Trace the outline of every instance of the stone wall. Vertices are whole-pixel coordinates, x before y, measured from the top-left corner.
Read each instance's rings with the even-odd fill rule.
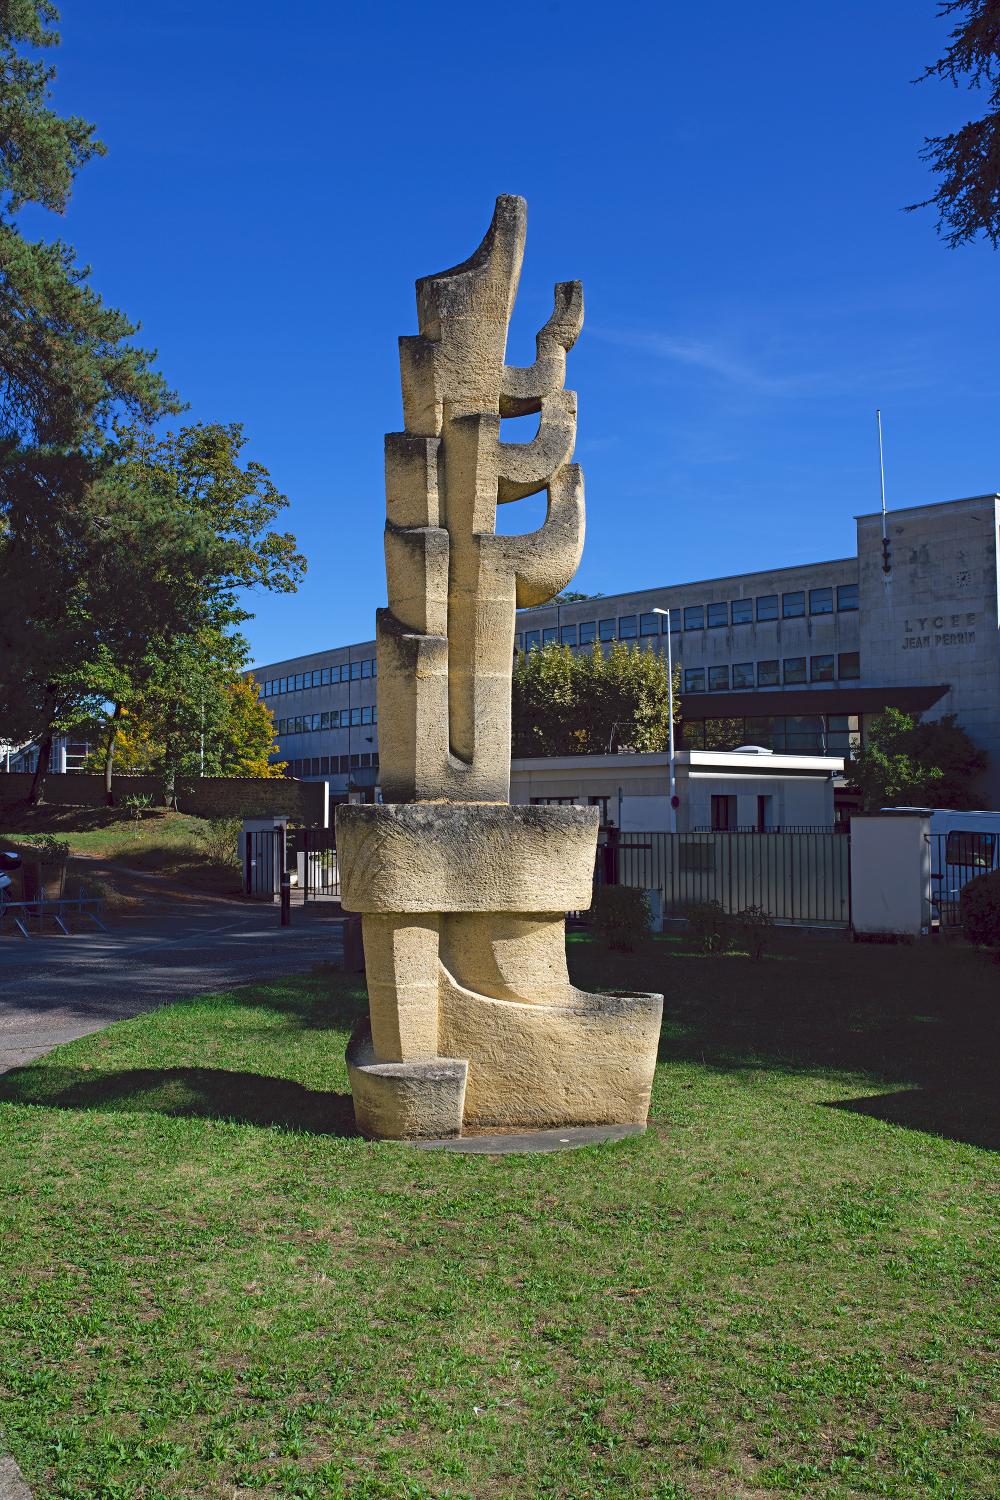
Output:
[[[326,787],[324,782],[307,782],[286,778],[227,778],[219,777],[183,778],[177,779],[178,807],[181,812],[208,818],[287,816],[295,821],[310,825],[323,825],[326,806]],[[43,792],[47,803],[60,805],[90,807],[104,806],[105,797],[103,775],[72,773],[68,774],[48,774]],[[131,794],[151,796],[155,805],[162,803],[162,783],[157,777],[146,775],[123,775],[114,777],[114,794],[118,806]],[[0,774],[0,806],[26,800],[33,779],[30,773]]]

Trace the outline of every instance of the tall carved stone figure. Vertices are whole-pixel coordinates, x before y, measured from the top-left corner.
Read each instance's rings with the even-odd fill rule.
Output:
[[[340,807],[337,816],[343,906],[362,913],[371,1018],[348,1045],[348,1063],[359,1129],[381,1137],[454,1136],[465,1126],[507,1127],[646,1122],[662,1002],[659,996],[602,997],[575,990],[568,981],[564,943],[564,912],[589,906],[598,814],[590,808],[509,806],[511,675],[516,608],[544,603],[568,584],[580,561],[584,534],[583,479],[572,459],[576,425],[576,396],[563,388],[567,355],[583,326],[581,284],[557,284],[552,315],[536,337],[537,358],[527,369],[505,365],[505,347],[525,243],[526,207],[521,198],[502,196],[481,247],[460,266],[417,282],[418,335],[399,340],[405,431],[385,437],[387,607],[376,614],[381,805]],[[543,527],[521,536],[496,535],[496,507],[545,489],[549,505]],[[500,441],[501,417],[539,413],[538,434],[526,445]]]

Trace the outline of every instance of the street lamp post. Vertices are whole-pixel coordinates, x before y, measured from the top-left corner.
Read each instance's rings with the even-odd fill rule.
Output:
[[[672,648],[670,609],[654,608],[653,613],[665,616],[667,623],[668,689],[669,723],[669,814],[670,832],[677,833],[675,800],[676,796],[673,683]]]

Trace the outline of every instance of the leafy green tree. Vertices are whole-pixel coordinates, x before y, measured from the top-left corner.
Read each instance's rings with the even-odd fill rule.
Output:
[[[54,734],[105,702],[102,732],[106,797],[111,804],[113,763],[122,711],[135,708],[153,690],[176,655],[178,641],[197,636],[201,661],[209,642],[223,667],[245,661],[245,643],[234,637],[234,649],[224,640],[249,614],[240,604],[241,591],[262,587],[281,592],[293,591],[305,567],[292,536],[271,526],[287,503],[262,465],[241,459],[245,440],[240,426],[192,425],[160,438],[138,425],[121,430],[105,450],[102,465],[86,491],[86,501],[74,518],[77,538],[72,579],[67,580],[72,613],[42,612],[60,623],[45,659],[45,682],[59,690],[42,703],[42,752]],[[32,800],[40,797],[47,756],[41,753]],[[29,671],[37,658],[38,639],[22,658]]]
[[[58,11],[50,0],[4,0],[0,5],[0,711],[8,739],[39,739],[41,776],[46,769],[52,724],[69,725],[81,708],[81,682],[92,647],[86,580],[89,543],[85,498],[102,461],[101,451],[110,421],[117,417],[152,421],[181,406],[152,367],[152,354],[132,344],[137,325],[102,301],[69,247],[58,239],[31,240],[21,231],[24,209],[64,212],[78,168],[104,149],[86,120],[61,116],[51,107],[52,68],[46,54],[58,41]]]
[[[908,805],[970,809],[978,805],[974,782],[987,766],[987,755],[978,749],[950,715],[926,723],[891,707],[870,724],[864,745],[855,754],[850,770],[852,781],[861,792],[865,811],[873,812],[882,807]]]
[[[647,649],[618,642],[606,656],[597,642],[591,652],[574,654],[570,648],[553,642],[517,656],[513,670],[512,755],[517,756],[543,756],[591,753],[611,753],[616,750],[653,751],[666,749],[669,735],[669,684],[665,659]],[[679,717],[679,679],[675,676],[675,722]]]
[[[926,139],[921,154],[940,179],[933,197],[910,206],[910,210],[933,205],[938,211],[937,230],[952,248],[985,234],[995,248],[1000,242],[1000,3],[996,0],[941,0],[938,15],[959,17],[943,56],[927,68],[921,78],[945,78],[958,88],[964,80],[969,88],[986,90],[988,108],[981,118],[966,123],[955,132]]]

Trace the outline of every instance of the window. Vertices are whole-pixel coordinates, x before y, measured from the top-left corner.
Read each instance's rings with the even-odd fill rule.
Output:
[[[349,758],[350,765],[350,769],[360,769],[360,754],[351,754]]]
[[[612,619],[602,619],[599,623],[599,638],[601,642],[609,642],[615,640],[616,628],[616,620]]]
[[[329,712],[322,712],[320,716],[320,726],[321,730],[328,730],[331,726],[331,716]]]
[[[608,811],[609,797],[604,795],[592,795],[587,798],[589,806],[597,806],[600,811],[600,825],[605,828],[608,824],[609,810]]]
[[[971,873],[993,869],[995,858],[996,834],[971,831],[952,831],[947,835],[946,850],[946,865],[966,867]]]
[[[279,737],[283,735],[287,732],[286,726],[287,722],[283,717],[277,720],[277,733]]]
[[[824,587],[810,590],[809,597],[809,611],[811,615],[829,614],[833,612],[833,587]]]
[[[369,768],[371,764],[371,756],[370,752],[363,752],[360,757],[361,761],[361,768]]]
[[[771,659],[757,662],[757,679],[759,687],[772,686],[778,685],[780,681],[780,670],[778,660]]]
[[[776,620],[778,616],[778,598],[776,594],[758,597],[756,601],[756,617],[758,621]]]
[[[814,682],[825,682],[834,680],[834,656],[830,654],[823,654],[810,657],[810,680]]]
[[[318,713],[311,715],[311,730],[318,731],[321,727],[321,715]]]
[[[359,726],[361,723],[361,711],[360,707],[350,709],[350,726]]]
[[[752,689],[755,683],[754,666],[752,662],[734,664],[732,671],[732,684],[734,689]]]
[[[838,677],[842,680],[860,680],[860,652],[846,652],[838,654]]]
[[[349,727],[350,723],[350,710],[345,708],[340,711],[340,727]]]
[[[371,720],[372,724],[377,724],[377,704],[372,706],[371,711]]]
[[[782,594],[782,618],[797,618],[805,615],[805,591],[797,591]]]
[[[350,681],[360,680],[361,676],[361,661],[355,661],[350,663]]]
[[[684,607],[683,613],[684,631],[704,629],[704,609],[702,605]]]
[[[726,602],[709,604],[707,608],[707,624],[709,628],[728,627],[728,607]]]
[[[559,637],[561,645],[574,646],[577,644],[577,629],[576,625],[565,625],[560,628],[560,633]]]
[[[726,831],[735,829],[737,825],[737,798],[733,795],[711,795],[711,826],[714,831]]]
[[[525,632],[525,650],[537,649],[540,645],[540,632],[536,630]]]
[[[557,631],[555,627],[544,628],[542,634],[543,644],[555,642],[557,638]]]
[[[371,710],[370,706],[363,706],[361,710],[361,721],[362,725],[367,725],[371,723]]]
[[[854,583],[837,586],[837,605],[838,611],[848,611],[859,610],[859,585]]]
[[[753,600],[749,599],[731,600],[731,619],[733,625],[753,622]]]
[[[634,639],[637,635],[637,619],[636,615],[620,616],[618,623],[619,629],[619,639]]]
[[[361,662],[361,678],[369,678],[371,675],[371,668],[372,664],[370,659],[366,659]]]
[[[691,668],[684,671],[684,692],[703,692],[705,688],[705,668]]]
[[[378,673],[377,658],[371,659],[371,677],[376,678]]]
[[[349,756],[345,754],[339,756],[339,774],[346,774],[349,769]]]
[[[584,622],[579,625],[579,641],[581,645],[592,644],[596,638],[596,622],[595,621]]]
[[[806,679],[806,658],[802,657],[786,658],[783,663],[783,680],[786,685],[804,683]]]
[[[711,666],[708,670],[708,687],[710,691],[729,690],[729,668],[727,664],[722,666]]]
[[[321,676],[320,678],[321,686],[329,685],[330,681],[330,668],[323,668],[321,671]]]
[[[659,635],[660,631],[659,622],[660,618],[655,612],[645,612],[640,615],[640,636],[647,636]]]

